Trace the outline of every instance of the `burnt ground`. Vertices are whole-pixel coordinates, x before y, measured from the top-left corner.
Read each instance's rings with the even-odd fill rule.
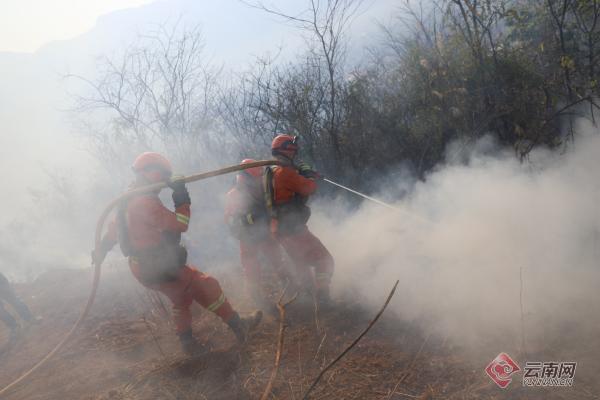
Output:
[[[277,341],[278,317],[266,314],[264,321],[244,348],[239,348],[223,323],[198,307],[194,311],[194,328],[197,336],[211,351],[194,359],[181,354],[169,318],[168,301],[164,299],[164,310],[158,300],[133,280],[125,268],[110,265],[104,273],[96,302],[89,317],[72,342],[42,368],[6,396],[6,400],[77,399],[103,400],[172,399],[259,399],[272,371]],[[578,399],[600,399],[598,342],[582,342],[570,353],[560,353],[561,343],[548,342],[548,348],[537,351],[562,359],[573,358],[579,362],[574,386],[569,388],[523,388],[519,375],[506,390],[499,389],[482,371],[494,355],[474,358],[445,338],[420,330],[417,326],[386,313],[357,346],[326,375],[311,395],[310,399]],[[270,399],[300,399],[320,370],[343,350],[367,325],[375,313],[360,309],[359,304],[337,302],[333,310],[322,312],[316,324],[312,304],[299,302],[290,305],[281,365]],[[62,270],[46,273],[32,283],[17,285],[16,289],[42,321],[25,329],[18,340],[12,343],[4,326],[0,326],[0,388],[5,386],[29,368],[56,344],[74,323],[89,291],[91,271]],[[233,303],[242,314],[253,307],[237,293],[229,275],[218,276]]]

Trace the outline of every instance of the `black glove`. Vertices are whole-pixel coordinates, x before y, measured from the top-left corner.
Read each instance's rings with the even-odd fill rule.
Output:
[[[91,257],[92,263],[95,267],[99,265],[103,262],[105,258],[107,253],[101,249],[97,250],[95,250],[95,249],[91,251]]]
[[[174,177],[168,182],[168,186],[173,189],[172,198],[174,203],[175,209],[182,205],[187,204],[191,204],[191,200],[187,189],[184,182],[181,178],[183,177]]]
[[[173,191],[180,190],[185,187],[185,185],[184,176],[180,175],[173,175],[167,182],[167,186],[173,190]]]
[[[297,167],[299,174],[307,178],[312,179],[319,179],[322,177],[319,173],[312,169],[312,167],[308,164],[304,162],[302,162],[297,165]]]
[[[108,252],[114,247],[114,243],[105,236],[100,243],[100,248],[91,250],[91,257],[93,265],[97,265],[101,264],[104,260]]]

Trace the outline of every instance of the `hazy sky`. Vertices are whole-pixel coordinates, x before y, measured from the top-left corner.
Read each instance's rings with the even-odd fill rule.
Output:
[[[188,27],[200,25],[206,41],[205,53],[208,59],[233,71],[243,70],[259,56],[277,54],[283,59],[283,49],[287,48],[290,54],[302,51],[305,44],[298,29],[272,16],[248,7],[238,0],[0,0],[0,148],[3,152],[0,158],[0,170],[14,170],[18,165],[18,173],[5,174],[2,179],[3,186],[10,187],[11,195],[0,199],[0,207],[14,211],[0,214],[0,229],[7,220],[13,220],[15,215],[27,215],[26,207],[33,207],[31,191],[39,191],[49,184],[48,173],[71,174],[75,180],[98,171],[86,149],[85,133],[74,128],[70,122],[68,110],[73,106],[72,99],[67,93],[67,81],[61,78],[70,73],[94,78],[97,57],[101,55],[113,55],[136,40],[139,34],[156,29],[157,24],[179,22]],[[350,45],[360,55],[363,44],[377,42],[377,21],[384,21],[392,15],[398,0],[365,0],[365,11],[352,23]],[[288,13],[299,13],[310,0],[265,0]]]
[[[0,51],[27,52],[33,52],[42,45],[51,41],[72,38],[92,28],[97,18],[101,15],[111,11],[150,3],[153,0],[10,0],[0,0]]]

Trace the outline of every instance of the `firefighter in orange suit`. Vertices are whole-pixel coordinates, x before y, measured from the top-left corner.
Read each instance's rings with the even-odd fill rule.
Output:
[[[240,343],[245,342],[249,331],[258,324],[262,316],[260,311],[253,313],[250,317],[241,318],[228,301],[217,280],[187,264],[187,250],[180,244],[181,234],[187,231],[191,213],[191,200],[184,182],[171,179],[172,169],[170,162],[159,153],[147,152],[138,156],[132,166],[136,177],[133,187],[138,187],[159,182],[166,182],[173,191],[172,195],[175,211],[170,210],[164,206],[158,196],[159,191],[149,192],[131,197],[118,207],[116,219],[110,225],[107,233],[103,238],[100,248],[93,251],[93,260],[96,265],[103,260],[107,253],[118,241],[123,252],[129,259],[129,266],[135,278],[147,288],[161,292],[170,299],[173,305],[176,330],[184,351],[191,354],[198,353],[203,348],[194,338],[191,327],[192,318],[190,308],[193,301],[219,316],[231,329]]]
[[[262,256],[265,262],[271,266],[282,282],[288,278],[284,270],[281,250],[279,245],[270,232],[268,215],[265,207],[262,186],[263,167],[255,167],[241,171],[236,177],[236,185],[227,193],[225,209],[225,220],[232,234],[240,243],[240,256],[244,277],[246,292],[262,307],[272,310],[266,303],[260,289],[261,275],[261,263],[258,257]],[[241,164],[256,162],[251,159],[244,159]]]
[[[329,288],[334,269],[334,261],[332,255],[317,237],[311,233],[306,224],[310,216],[310,209],[306,204],[307,198],[317,190],[317,180],[320,176],[305,163],[294,164],[294,160],[299,149],[297,136],[282,134],[274,138],[271,148],[273,156],[283,165],[266,168],[264,176],[264,188],[266,203],[272,219],[271,224],[271,229],[278,241],[286,251],[294,263],[299,276],[306,276],[306,270],[310,267],[314,267],[314,286],[316,290],[317,300],[323,305],[328,305],[330,301]]]

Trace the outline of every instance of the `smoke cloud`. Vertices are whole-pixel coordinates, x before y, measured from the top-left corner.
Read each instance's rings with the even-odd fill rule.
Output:
[[[400,280],[398,291],[390,307],[401,319],[416,321],[425,329],[472,348],[493,342],[518,347],[521,335],[521,304],[527,344],[535,347],[534,340],[575,327],[578,332],[600,326],[594,307],[600,301],[599,284],[600,214],[598,203],[600,196],[600,135],[590,127],[564,154],[541,149],[532,153],[529,162],[520,163],[511,151],[497,149],[491,138],[483,139],[459,164],[449,161],[420,182],[396,205],[401,211],[395,212],[367,202],[353,215],[340,216],[339,208],[312,219],[312,229],[319,234],[336,258],[334,289],[339,297],[359,299],[367,305],[378,308],[396,279]],[[404,180],[381,188],[381,198],[407,185]],[[315,211],[329,209],[325,204],[314,205]],[[456,155],[456,148],[450,148],[449,154]]]

